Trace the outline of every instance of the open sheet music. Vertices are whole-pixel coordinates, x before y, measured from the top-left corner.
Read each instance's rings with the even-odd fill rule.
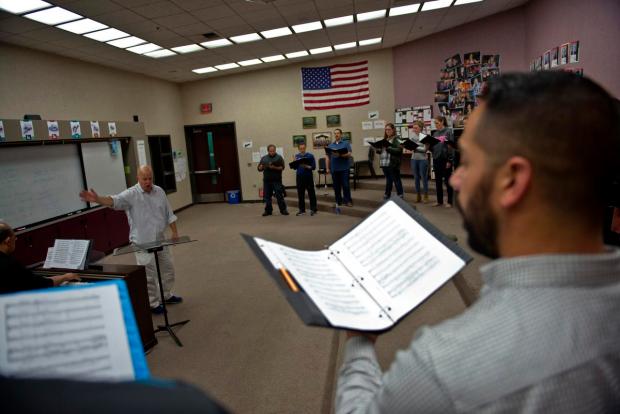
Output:
[[[272,272],[285,269],[303,291],[299,295],[306,294],[331,326],[366,331],[379,331],[388,329],[421,303],[466,265],[472,258],[454,243],[450,241],[420,215],[400,200],[390,200],[340,239],[323,251],[302,251],[256,237],[245,240],[253,242],[255,252],[260,254]],[[294,301],[296,296],[287,293],[287,300]]]
[[[90,240],[78,240],[56,239],[53,248],[48,249],[47,256],[43,268],[54,268],[82,270],[85,268],[86,261],[90,246]]]
[[[111,281],[73,287],[65,287],[10,294],[0,296],[0,375],[33,378],[61,378],[87,380],[110,380],[117,381],[149,378],[140,338],[131,307],[126,287],[122,281]]]

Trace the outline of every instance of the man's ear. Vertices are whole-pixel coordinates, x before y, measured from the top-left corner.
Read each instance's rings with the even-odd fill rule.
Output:
[[[533,175],[533,170],[530,161],[525,158],[519,156],[515,156],[508,159],[499,170],[497,182],[499,193],[499,203],[502,208],[509,208],[513,207],[522,201],[531,187]]]

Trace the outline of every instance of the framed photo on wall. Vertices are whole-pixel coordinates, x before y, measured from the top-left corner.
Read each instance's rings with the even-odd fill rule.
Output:
[[[550,67],[553,68],[558,66],[559,56],[559,49],[560,48],[556,47],[551,50],[551,60]]]
[[[338,127],[341,126],[341,122],[340,115],[327,115],[326,118],[326,124],[328,128]]]
[[[317,127],[316,118],[317,117],[303,117],[302,120],[302,125],[304,129],[313,129]]]
[[[324,132],[316,132],[312,134],[313,145],[313,149],[322,149],[326,147],[331,143],[332,133],[331,131],[328,131]]]
[[[545,52],[543,56],[543,70],[547,70],[550,69],[550,63],[551,51],[549,50]]]
[[[306,143],[306,135],[293,135],[292,137],[293,141],[293,145],[294,147],[298,147],[300,143]]]
[[[342,138],[341,136],[342,141],[348,142],[351,143],[352,141],[352,135],[350,131],[346,132],[342,132]]]

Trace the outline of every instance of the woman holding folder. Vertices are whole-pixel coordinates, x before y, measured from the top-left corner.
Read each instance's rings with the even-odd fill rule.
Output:
[[[384,201],[390,198],[393,184],[396,186],[397,195],[401,198],[403,198],[403,188],[400,174],[401,156],[402,158],[403,149],[400,142],[400,137],[396,135],[394,126],[391,122],[385,125],[384,139],[390,145],[386,145],[377,149],[377,152],[380,153],[380,165],[384,173],[386,179],[386,183],[384,197]]]

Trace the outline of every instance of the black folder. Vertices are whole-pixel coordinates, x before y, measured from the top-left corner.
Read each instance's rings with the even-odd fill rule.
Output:
[[[412,151],[413,151],[417,149],[419,145],[413,141],[409,139],[406,139],[401,141],[401,145],[406,149]]]
[[[339,154],[343,155],[348,153],[349,152],[348,148],[344,147],[342,148],[334,149],[327,147],[325,147],[325,151],[327,155],[331,155],[332,152],[336,152]]]
[[[429,144],[431,148],[432,147],[441,141],[429,135],[427,135],[420,141],[424,144]]]
[[[306,325],[343,329],[353,329],[370,332],[384,332],[393,328],[416,308],[426,301],[433,293],[460,271],[458,268],[452,275],[444,274],[443,280],[439,275],[423,276],[427,281],[426,277],[436,278],[438,285],[419,302],[412,305],[410,309],[408,307],[396,321],[391,319],[391,325],[384,329],[365,329],[361,327],[352,328],[345,326],[333,326],[311,297],[296,280],[295,272],[290,272],[290,276],[296,281],[299,288],[299,292],[294,292],[285,280],[280,270],[276,268],[269,256],[259,243],[266,242],[246,234],[241,234],[243,238],[257,257],[281,291],[291,306]],[[444,234],[409,205],[398,197],[393,197],[380,208],[385,207],[387,203],[393,202],[423,228],[428,232],[427,237],[432,238],[443,245],[464,263],[463,267],[473,259],[469,254]],[[342,237],[345,237],[369,220],[375,213],[354,227]],[[334,251],[330,253],[324,253],[333,255],[341,253]],[[357,279],[351,283],[358,283]],[[369,297],[374,300],[370,292]],[[308,254],[317,252],[304,252]],[[372,239],[367,242],[372,244]],[[365,280],[362,275],[361,280]],[[288,249],[286,246],[281,246]]]
[[[392,144],[387,140],[385,139],[381,139],[380,141],[374,142],[370,142],[370,144],[374,147],[379,149],[388,147]]]
[[[311,161],[310,158],[306,157],[302,157],[302,158],[297,159],[289,163],[289,167],[296,170],[300,165],[311,165]]]

